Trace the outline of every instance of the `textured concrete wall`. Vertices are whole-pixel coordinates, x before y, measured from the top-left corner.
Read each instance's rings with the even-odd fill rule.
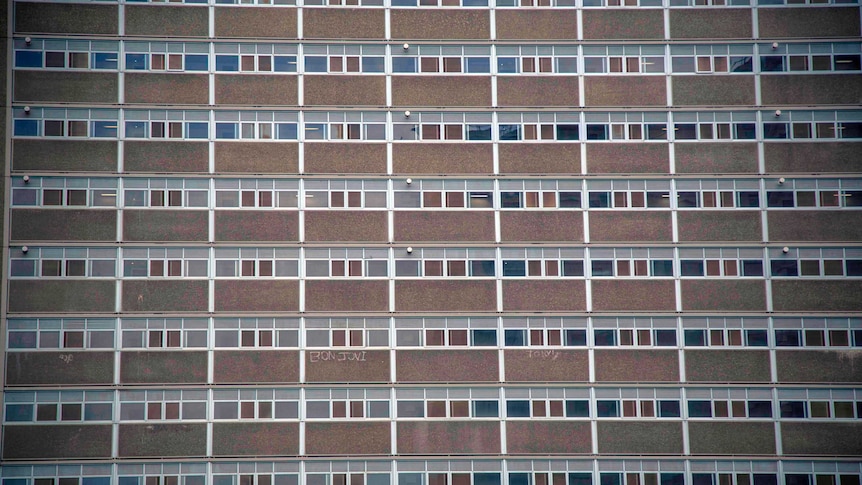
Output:
[[[495,382],[499,380],[499,368],[497,352],[493,350],[432,350],[398,350],[396,356],[396,376],[397,382]]]
[[[679,228],[679,237],[681,241],[749,241],[758,242],[762,240],[762,233],[760,211],[741,211],[737,210],[717,211],[696,211],[681,211],[677,213]]]
[[[671,311],[675,309],[675,297],[674,284],[672,280],[654,280],[598,279],[592,281],[592,291],[593,309],[599,311]]]
[[[614,382],[679,382],[679,370],[677,350],[616,349],[595,349],[596,380]]]
[[[303,10],[303,34],[305,38],[312,39],[379,39],[384,37],[385,31],[385,11],[380,9],[346,8],[337,9],[317,8],[308,8]]]
[[[616,454],[683,454],[683,446],[682,423],[677,422],[619,421],[599,421],[597,427],[598,447],[599,453]]]
[[[685,349],[685,360],[686,380],[696,382],[714,382],[718,383],[731,382],[761,382],[765,383],[771,381],[769,351],[761,350]]]
[[[118,74],[106,72],[34,71],[15,71],[13,77],[14,90],[13,95],[15,101],[20,103],[31,102],[67,102],[90,103],[105,103],[112,104],[118,102]]]
[[[498,423],[492,422],[459,420],[442,422],[428,421],[409,421],[397,423],[397,448],[399,454],[500,454],[500,428]]]
[[[97,34],[109,35],[118,33],[118,9],[116,5],[55,4],[31,2],[17,2],[15,6],[15,21],[14,30],[18,33]]]
[[[42,425],[32,426],[10,425],[4,426],[3,447],[3,459],[54,459],[109,458],[111,454],[111,425],[83,425],[77,424],[67,425]]]
[[[506,424],[506,440],[508,453],[517,454],[589,454],[591,450],[591,433],[590,424],[586,422],[560,421],[543,421],[534,419],[529,421],[511,421]]]
[[[203,351],[127,351],[120,354],[120,381],[125,384],[166,383],[205,383],[207,379],[207,353]]]
[[[207,7],[186,6],[132,5],[125,8],[125,35],[175,36],[180,37],[206,37],[208,33],[208,11]]]
[[[19,171],[54,171],[69,172],[84,171],[88,172],[101,171],[112,172],[117,170],[117,141],[87,140],[71,140],[21,139],[12,141],[12,169]],[[130,142],[126,142],[127,148]]]
[[[258,311],[299,311],[299,282],[292,280],[216,280],[215,285],[215,311],[253,312]]]
[[[128,141],[124,141],[124,170],[131,172],[209,172],[209,150],[208,143],[204,142],[172,141]]]
[[[568,242],[583,241],[583,213],[579,211],[500,211],[501,237],[502,241],[553,241]]]
[[[287,422],[259,422],[255,423],[214,423],[212,434],[213,456],[274,456],[297,455],[299,451],[299,424]]]
[[[709,39],[732,38],[751,38],[753,33],[752,26],[752,16],[749,9],[672,9],[670,13],[670,33],[672,39]]]
[[[295,383],[299,381],[299,352],[295,350],[272,349],[262,350],[244,350],[220,350],[214,352],[214,382],[221,384],[233,383],[237,384],[248,383]]]
[[[201,457],[206,455],[207,424],[202,424],[165,423],[163,424],[123,424],[119,426],[119,457]]]
[[[388,282],[383,280],[308,280],[306,284],[305,302],[307,311],[388,311],[389,305]]]
[[[490,39],[490,20],[488,11],[476,10],[440,9],[442,10],[428,9],[411,10],[407,9],[392,9],[391,14],[391,39],[403,39],[407,40],[422,39],[438,39],[443,40],[466,39]]]
[[[305,235],[306,241],[384,242],[388,240],[388,215],[386,211],[359,211],[338,210],[334,211],[309,211],[305,213]]]
[[[231,210],[231,211],[215,211],[215,240],[220,241],[265,241],[282,242],[298,240],[298,211],[267,211]]]
[[[494,311],[496,307],[496,294],[494,281],[416,280],[395,281],[395,306],[397,311]]]
[[[586,382],[589,378],[589,359],[587,350],[573,350],[567,349],[539,350],[506,349],[504,352],[505,382]]]
[[[306,424],[305,438],[306,442],[306,453],[310,455],[389,455],[391,449],[390,424],[386,422],[315,422]]]
[[[503,307],[505,311],[586,311],[585,282],[576,280],[550,280],[538,281],[530,279],[523,280],[503,280]]]
[[[295,38],[297,31],[297,9],[281,7],[276,9],[265,7],[251,7],[245,4],[241,7],[221,6],[214,8],[215,37],[262,38]]]
[[[7,385],[91,385],[100,384],[107,385],[113,383],[113,353],[92,351],[84,352],[39,352],[10,352],[6,356],[5,381]]]
[[[31,241],[35,240],[52,241],[115,241],[117,233],[117,212],[113,210],[84,209],[80,210],[22,209],[16,209],[11,212],[11,231],[10,240]]]

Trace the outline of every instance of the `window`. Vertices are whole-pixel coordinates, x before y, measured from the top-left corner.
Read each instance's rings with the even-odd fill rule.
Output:
[[[111,422],[113,418],[113,391],[80,391],[65,390],[61,391],[10,391],[4,394],[5,408],[4,422],[50,422],[54,421],[69,422]]]
[[[185,390],[174,389],[170,390],[145,390],[119,391],[120,405],[120,421],[167,421],[190,420],[203,420],[207,418],[207,392],[203,390]]]
[[[573,46],[498,46],[496,53],[497,74],[516,74],[520,73],[539,74],[577,74],[577,48]],[[546,3],[550,5],[551,0],[535,0],[541,3]],[[524,0],[532,3],[533,0]]]
[[[769,418],[773,417],[771,389],[728,389],[692,389],[687,391],[687,409],[689,418]]]
[[[862,46],[858,43],[820,43],[816,44],[779,44],[776,48],[768,44],[759,45],[761,71],[766,72],[826,71],[859,71],[862,67],[860,60],[862,56]]]
[[[123,271],[123,278],[141,278],[178,277],[191,278],[208,276],[209,256],[209,249],[203,248],[125,248],[122,255]]]
[[[454,73],[477,74],[489,74],[491,61],[490,48],[486,46],[419,45],[405,50],[392,51],[393,74],[423,73],[421,74],[436,73],[450,74]],[[437,0],[420,0],[420,2],[430,1],[435,5]],[[476,2],[477,0],[463,0],[467,2]],[[483,2],[487,5],[487,0],[478,0]],[[444,4],[452,0],[443,0]]]
[[[306,318],[306,336],[305,343],[306,347],[389,347],[389,320],[384,318],[351,318],[343,319],[331,318]]]
[[[627,73],[650,74],[664,74],[665,68],[664,46],[633,45],[629,46],[583,46],[585,74],[622,74]]]
[[[745,74],[753,72],[752,58],[753,54],[753,44],[735,44],[733,45],[671,45],[671,71],[675,74]],[[725,3],[725,0],[694,0],[697,4],[718,3]],[[735,4],[734,0],[730,0],[728,3]],[[692,1],[690,0],[673,0],[677,1]]]
[[[116,248],[62,248],[58,247],[42,248],[30,247],[26,254],[19,248],[15,248],[11,251],[9,269],[11,278],[73,278],[78,277],[101,278],[111,278],[115,277],[117,255]]]
[[[491,389],[452,389],[438,388],[436,389],[402,389],[396,390],[397,404],[397,418],[499,418],[499,403],[497,390]]]

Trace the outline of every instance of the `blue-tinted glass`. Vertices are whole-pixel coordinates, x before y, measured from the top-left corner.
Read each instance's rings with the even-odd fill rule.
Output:
[[[649,140],[663,140],[667,139],[667,126],[664,124],[646,124],[646,138]]]
[[[239,56],[235,55],[216,55],[216,71],[239,71]]]
[[[15,51],[15,67],[42,67],[42,51]]]
[[[612,346],[616,345],[615,339],[616,331],[612,329],[594,329],[594,344],[597,346]]]
[[[473,485],[500,485],[501,481],[501,473],[473,473]]]
[[[769,139],[786,139],[788,136],[787,130],[788,126],[786,123],[764,123],[764,138]]]
[[[756,191],[739,191],[738,194],[738,207],[759,207],[759,193]]]
[[[110,477],[82,477],[81,481],[82,485],[110,485],[111,482]]]
[[[12,422],[33,421],[33,404],[6,404],[6,420]]]
[[[493,260],[480,260],[476,261],[470,261],[471,276],[495,276],[495,268]]]
[[[525,261],[513,260],[503,260],[503,276],[526,276],[526,265]]]
[[[799,330],[775,330],[776,347],[777,346],[783,347],[787,346],[792,347],[797,347],[801,345],[800,334]]]
[[[393,57],[392,61],[393,65],[393,73],[413,73],[417,71],[417,65],[415,57]]]
[[[185,54],[185,71],[208,71],[208,55],[193,54]]]
[[[489,6],[488,5],[488,0],[462,0],[462,6],[469,7]]]
[[[743,276],[763,276],[763,266],[762,261],[756,260],[742,260],[742,272]]]
[[[704,272],[704,265],[703,261],[699,260],[681,260],[680,265],[680,270],[681,276],[703,276]]]
[[[671,400],[663,400],[659,402],[659,417],[680,417],[680,405],[679,401]]]
[[[296,57],[294,56],[275,56],[274,63],[274,72],[296,72],[297,68]]]
[[[662,473],[660,476],[660,485],[684,485],[684,475],[681,473]]]
[[[501,208],[517,208],[521,207],[521,192],[501,192]]]
[[[127,121],[125,124],[125,136],[128,138],[146,138],[146,127],[147,123],[140,121]]]
[[[620,485],[621,481],[620,474],[616,473],[600,473],[600,485]]]
[[[581,330],[569,329],[565,331],[565,346],[586,346],[586,330]]]
[[[806,406],[805,402],[801,401],[780,401],[780,412],[782,418],[804,418],[805,416]]]
[[[613,265],[613,260],[595,260],[591,262],[592,276],[614,276]]]
[[[499,125],[499,134],[500,140],[521,140],[520,131],[520,125],[514,124],[506,124],[504,125]]]
[[[491,125],[481,125],[467,124],[467,130],[468,140],[491,140]]]
[[[306,123],[304,133],[305,139],[312,139],[321,140],[326,139],[326,131],[327,125],[322,123]]]
[[[688,401],[688,411],[689,417],[711,417],[712,415],[711,401],[706,400],[700,401],[701,400],[696,401]]]
[[[518,73],[518,58],[513,57],[511,58],[501,58],[497,57],[498,67],[498,73]]]
[[[497,339],[496,330],[487,329],[485,330],[473,330],[473,346],[497,346]]]
[[[810,485],[811,483],[810,475],[806,474],[785,474],[785,485]]]
[[[618,402],[614,400],[599,400],[596,402],[597,410],[597,417],[618,417],[619,413]]]
[[[531,485],[530,476],[532,474],[526,473],[509,473],[508,477],[508,481],[509,485]]]
[[[208,123],[204,122],[189,122],[187,125],[188,134],[187,138],[198,139],[204,139],[208,138]]]
[[[140,481],[140,477],[137,477],[129,476],[127,477],[119,477],[119,485],[139,485]]]
[[[794,201],[793,192],[789,191],[768,191],[767,194],[767,207],[794,207]]]
[[[237,139],[237,123],[216,123],[216,130],[215,135],[216,139]]]
[[[234,479],[234,475],[213,475],[213,485],[233,485]]]
[[[507,346],[525,346],[525,330],[505,330],[504,336],[505,340],[504,345]]]
[[[466,72],[471,73],[490,73],[490,58],[486,57],[468,57],[466,60]],[[477,0],[481,2],[481,5],[486,5],[488,0]],[[468,1],[478,1],[476,0],[464,0],[465,6]]]
[[[118,65],[118,53],[93,53],[93,67],[96,69],[117,69]]]
[[[608,140],[607,125],[599,124],[588,124],[587,127],[587,140]]]
[[[655,330],[655,346],[677,346],[676,330],[666,329],[661,330]]]
[[[29,120],[16,119],[14,122],[14,136],[38,136],[38,120]]]
[[[570,473],[568,479],[568,485],[592,485],[592,473]]]
[[[753,485],[777,485],[778,483],[777,474],[759,474],[755,473],[753,476]]]
[[[755,139],[756,136],[755,125],[754,123],[738,123],[734,125],[735,131],[735,139]]]
[[[557,58],[557,73],[577,73],[577,58],[573,57],[568,58]]]
[[[4,478],[2,482],[3,484],[4,485],[26,485],[27,483],[27,479],[21,478]]]
[[[589,204],[589,208],[606,208],[610,207],[610,197],[608,192],[589,192],[588,196]]]
[[[391,5],[394,6],[416,6],[417,4],[416,0],[392,0]]]
[[[126,54],[126,70],[143,70],[147,69],[147,62],[148,54]]]
[[[530,402],[526,400],[520,401],[507,401],[506,405],[507,407],[507,417],[530,417]]]
[[[692,485],[713,485],[713,474],[709,473],[692,473]]]
[[[569,277],[573,277],[584,276],[584,264],[582,260],[564,260],[562,263],[562,276]]]
[[[362,66],[362,72],[369,73],[384,73],[384,57],[363,57],[361,62]]]
[[[761,59],[761,70],[765,72],[784,71],[784,56],[762,56]]]
[[[768,336],[766,330],[746,330],[746,345],[749,346],[762,347],[768,346]]]
[[[685,329],[684,332],[685,346],[705,346],[705,330],[695,330]]]
[[[559,206],[562,208],[581,208],[581,192],[559,192]]]
[[[389,473],[368,473],[366,481],[367,485],[391,485],[391,477]],[[298,483],[297,481],[293,481],[292,484]],[[186,483],[185,485],[191,485]],[[278,482],[275,483],[278,484]]]
[[[862,260],[845,260],[846,270],[846,276],[862,276]]]
[[[589,401],[585,400],[567,400],[565,404],[565,409],[566,417],[589,417]]]
[[[556,140],[578,140],[578,125],[557,125],[556,130]]]
[[[752,56],[730,56],[730,72],[752,72]]]
[[[795,260],[774,260],[770,262],[772,276],[798,276],[797,261]]]
[[[854,122],[844,122],[839,124],[839,136],[842,138],[862,138],[862,123]]]
[[[117,137],[118,129],[117,131],[118,121],[93,121],[93,137]]]
[[[327,56],[305,56],[305,72],[327,72]]]
[[[772,417],[772,408],[771,401],[748,401],[748,409],[749,417]]]
[[[423,473],[398,473],[398,485],[423,485]]]
[[[499,417],[499,405],[498,401],[493,400],[483,401],[473,401],[474,409],[474,417]]]
[[[276,123],[276,129],[277,133],[276,134],[277,139],[297,140],[297,123]]]

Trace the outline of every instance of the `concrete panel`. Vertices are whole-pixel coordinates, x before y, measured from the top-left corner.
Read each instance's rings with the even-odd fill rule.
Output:
[[[123,236],[125,241],[208,241],[208,213],[204,210],[169,210],[142,209],[138,210],[123,210]]]
[[[755,76],[703,75],[677,75],[672,77],[673,95],[674,105],[697,106],[755,105]]]
[[[214,368],[213,379],[216,384],[270,383],[299,383],[299,352],[295,350],[270,349],[266,350],[256,350],[244,349],[242,350],[218,350],[214,352]]]
[[[391,450],[390,424],[386,422],[308,422],[305,426],[306,455],[349,455],[353,456],[362,455],[389,455]]]
[[[385,37],[385,11],[381,9],[353,8],[308,8],[303,10],[303,37],[309,39],[380,39]]]
[[[587,173],[612,173],[617,174],[640,173],[670,173],[669,160],[669,149],[667,144],[643,143],[623,143],[599,144],[587,143]]]
[[[344,174],[357,173],[370,173],[385,174],[387,170],[387,149],[385,143],[305,143],[304,148],[304,173]]]
[[[581,280],[542,280],[524,279],[522,280],[504,280],[502,288],[503,307],[505,311],[586,311],[586,297],[585,282]]]
[[[473,349],[467,350],[429,350],[397,350],[396,355],[396,379],[398,383],[415,382],[499,382],[499,367],[497,351]]]
[[[580,143],[555,143],[551,144],[535,143],[500,143],[499,148],[499,169],[501,174],[511,173],[516,174],[581,174],[581,168]]]
[[[188,424],[182,423],[162,423],[158,424],[120,424],[119,429],[119,457],[201,457],[206,456],[207,425],[203,423]]]
[[[299,452],[299,424],[294,422],[223,423],[213,423],[213,456],[297,456]]]
[[[467,83],[463,75],[435,75],[433,76],[392,76],[392,99],[393,106],[440,107],[486,107],[491,105],[491,76],[471,77]]]
[[[32,352],[11,352],[6,354],[6,374],[5,383],[10,386],[21,385],[93,385],[97,384],[108,385],[113,383],[113,352],[44,352],[34,351]]]
[[[8,425],[4,426],[3,447],[3,458],[8,460],[22,459],[102,458],[107,459],[111,457],[111,425],[79,425],[40,425],[34,426]]]
[[[593,107],[666,106],[667,102],[665,76],[642,76],[632,75],[630,76],[591,76],[585,78],[585,97],[587,106]]]
[[[591,431],[589,422],[567,421],[545,421],[533,419],[529,421],[511,421],[506,423],[506,437],[508,453],[520,455],[525,454],[589,454],[591,450]]]
[[[845,105],[862,104],[862,92],[859,88],[862,84],[862,74],[803,74],[797,75],[776,74],[761,76],[762,104],[767,105],[821,105],[836,104]]]
[[[36,2],[15,2],[15,24],[14,29],[16,33],[47,33],[104,34],[109,35],[118,33],[118,5],[55,4]]]
[[[490,25],[489,12],[484,10],[461,9],[420,9],[416,10],[408,9],[392,9],[391,14],[391,38],[408,40],[427,39],[453,40],[458,39],[490,39]]]
[[[779,382],[786,383],[862,383],[862,350],[816,350],[810,349],[802,350],[780,349],[776,351],[776,363]]]
[[[710,143],[699,142],[695,143],[675,143],[675,168],[677,173],[703,173],[712,174],[735,173],[757,173],[758,166],[757,144],[752,142],[736,143]]]
[[[365,242],[386,242],[388,238],[388,215],[386,211],[362,211],[333,210],[329,211],[305,211],[305,240],[309,242],[326,241]]]
[[[683,453],[683,445],[682,422],[616,421],[599,421],[597,425],[598,451],[603,454],[664,454],[669,455]]]
[[[413,280],[395,281],[395,301],[396,311],[494,311],[496,307],[496,294],[494,281],[459,281],[450,280]]]
[[[858,172],[862,171],[862,152],[857,144],[840,142],[832,143],[808,142],[776,143],[764,143],[764,154],[766,173],[799,173]]]
[[[775,443],[774,426],[772,422],[728,422],[690,421],[689,426],[690,453],[698,455],[724,455],[728,454],[741,455],[775,455]]]
[[[306,106],[384,106],[386,102],[386,84],[384,76],[336,75],[304,75],[304,102]]]
[[[672,350],[637,349],[629,348],[625,349],[595,349],[595,372],[597,381],[620,382],[679,382],[679,376],[678,351]]]
[[[506,349],[504,353],[505,382],[585,382],[589,380],[589,362],[587,350],[551,349],[546,350]]]
[[[458,454],[500,454],[500,427],[497,422],[458,420],[455,421],[409,421],[397,423],[397,449],[399,454],[443,454],[447,455]]]
[[[749,241],[758,242],[762,240],[761,220],[759,211],[741,211],[737,210],[717,211],[682,211],[678,212],[679,235],[681,241]]]
[[[859,7],[855,6],[808,9],[804,7],[790,8],[770,8],[758,12],[760,38],[766,38],[845,37],[860,37]]]
[[[292,142],[263,143],[257,142],[215,142],[215,172],[264,173],[293,174],[298,172],[298,143]]]
[[[251,312],[271,311],[275,312],[299,310],[299,282],[292,280],[254,280],[232,279],[215,281],[215,291],[214,295],[216,311]]]
[[[126,140],[124,144],[124,170],[130,172],[209,172],[209,151],[208,142],[169,141],[134,141]]]
[[[171,73],[167,74],[153,73],[126,73],[124,77],[125,103],[162,104],[207,104],[209,88],[207,74]]]
[[[595,211],[590,213],[590,236],[592,242],[627,241],[663,241],[670,242],[672,237],[671,216],[670,212],[646,211],[615,211]]]
[[[117,168],[117,141],[77,140],[45,140],[21,139],[12,141],[12,169],[18,171],[29,171],[94,172],[98,171],[115,172]]]
[[[9,313],[61,312],[65,313],[86,312],[115,312],[115,282],[110,280],[93,280],[67,279],[65,280],[17,280],[9,281]]]
[[[395,211],[394,216],[394,237],[396,241],[494,241],[494,224],[493,213],[488,211],[426,211]]]
[[[862,240],[862,227],[859,223],[859,214],[852,211],[830,211],[826,210],[812,211],[768,211],[769,241],[824,241],[855,241]]]
[[[80,210],[48,209],[13,209],[11,213],[11,240],[30,241],[116,241],[116,234],[117,214],[116,210],[84,209]]]
[[[390,354],[388,350],[374,350],[340,349],[334,348],[327,350],[306,350],[305,355],[305,381],[317,383],[327,382],[332,383],[357,383],[361,382],[386,383],[390,381]]]
[[[584,39],[660,39],[664,38],[664,29],[663,12],[658,9],[592,9],[583,11],[583,33]]]
[[[499,76],[497,81],[498,105],[508,107],[542,107],[546,106],[573,107],[579,106],[579,82],[577,76],[537,76],[522,75],[518,76]]]
[[[389,305],[388,280],[371,280],[351,279],[349,280],[306,280],[305,297],[305,311],[388,311]]]
[[[66,102],[115,104],[118,100],[118,74],[110,72],[81,72],[59,71],[15,71],[13,75],[14,93],[14,102],[21,103],[30,101],[37,102]]]
[[[769,354],[768,350],[685,349],[685,357],[686,379],[692,382],[714,382],[718,383],[733,382],[761,382],[766,383],[771,380]]]
[[[432,144],[420,143],[401,144],[393,144],[393,173],[398,174],[405,174],[409,175],[420,174],[491,174],[493,170],[493,156],[491,144],[437,143]]]
[[[207,7],[188,6],[130,5],[125,10],[125,35],[175,36],[180,37],[206,37],[208,33],[208,11]]]
[[[123,351],[120,357],[120,382],[124,384],[139,384],[150,383],[154,384],[169,383],[175,384],[184,383],[207,383],[207,351]]]
[[[745,39],[752,38],[753,32],[751,11],[747,9],[671,9],[670,14],[670,33],[672,39],[717,39],[722,38]]]
[[[862,432],[862,423],[824,423],[802,422],[781,422],[781,439],[784,453],[790,455],[821,455],[844,456],[862,456],[862,440],[858,440]]]
[[[579,211],[501,211],[500,215],[501,221],[501,240],[506,241],[544,241],[579,242],[583,241],[583,212]]]
[[[757,280],[720,280],[682,279],[681,284],[681,294],[683,309],[687,311],[709,311],[713,310],[726,311],[766,311],[766,305],[765,282]]]
[[[251,38],[274,38],[291,39],[296,38],[297,30],[297,9],[281,7],[275,9],[267,7],[251,7],[244,5],[240,7],[219,6],[214,9],[215,36],[219,38],[228,37]]]
[[[268,241],[281,242],[298,240],[298,211],[254,211],[240,210],[222,211],[215,211],[215,241]]]
[[[278,76],[262,74],[258,75],[240,74],[215,74],[215,100],[217,104],[243,105],[258,106],[264,105],[269,106],[296,105],[298,101],[297,92],[297,76]]]
[[[592,283],[592,294],[593,310],[600,311],[673,311],[675,307],[675,297],[674,282],[670,280],[606,279],[595,279]]]
[[[496,13],[496,30],[497,38],[503,40],[540,40],[577,39],[577,11],[560,9],[546,10],[518,9],[502,9]]]
[[[204,280],[178,280],[127,280],[122,282],[123,299],[122,306],[123,311],[130,312],[156,312],[167,311],[180,312],[207,311],[208,291],[208,282]]]

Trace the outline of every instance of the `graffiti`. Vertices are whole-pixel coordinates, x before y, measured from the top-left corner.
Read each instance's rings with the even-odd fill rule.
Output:
[[[528,352],[531,359],[556,360],[560,357],[560,352],[556,350],[532,350]]]
[[[312,363],[323,361],[348,362],[366,362],[366,352],[364,351],[355,352],[345,351],[309,351],[309,358]]]
[[[73,354],[60,354],[58,358],[64,362],[64,363],[69,364],[73,359]]]

